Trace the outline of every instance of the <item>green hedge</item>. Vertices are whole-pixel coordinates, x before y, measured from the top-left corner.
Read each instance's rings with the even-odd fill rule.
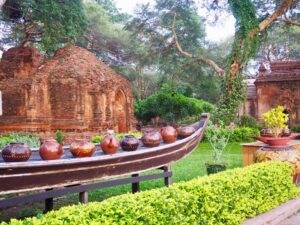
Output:
[[[249,142],[256,141],[253,139],[248,137],[251,136],[259,136],[260,134],[259,130],[257,128],[243,127],[236,127],[230,136],[229,141],[230,142]],[[223,132],[231,132],[228,130],[224,129]],[[204,135],[204,141],[208,141],[206,137]]]
[[[177,92],[173,88],[165,87],[156,93],[151,95],[147,98],[143,100],[139,100],[135,101],[135,116],[141,121],[146,124],[150,122],[154,118],[158,117],[162,118],[166,122],[178,122],[192,116],[199,116],[205,112],[212,112],[215,108],[215,106],[203,100],[194,98],[190,98],[183,95]]]
[[[214,175],[202,177],[186,182],[175,184],[169,188],[163,188],[146,191],[135,194],[127,194],[110,198],[101,202],[95,202],[82,205],[64,207],[57,211],[50,212],[37,218],[26,218],[22,222],[14,219],[9,223],[14,225],[23,224],[54,224],[58,225],[63,224],[153,224],[209,224],[211,225],[226,224],[230,225],[241,224],[245,219],[267,211],[299,195],[299,189],[293,184],[291,175],[292,171],[291,167],[287,164],[278,162],[268,162],[266,163],[256,164],[245,168],[241,168],[230,170]]]
[[[232,142],[250,142],[255,140],[248,137],[250,136],[259,136],[260,134],[259,130],[257,128],[243,127],[236,127],[233,132],[231,136],[230,137],[229,141]]]

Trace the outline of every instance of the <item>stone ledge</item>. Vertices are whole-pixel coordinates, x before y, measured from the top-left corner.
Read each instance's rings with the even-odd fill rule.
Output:
[[[300,197],[297,198],[289,201],[285,203],[284,203],[278,207],[271,210],[263,214],[261,214],[253,218],[245,220],[242,225],[277,225],[284,220],[293,215],[297,213],[300,209]]]

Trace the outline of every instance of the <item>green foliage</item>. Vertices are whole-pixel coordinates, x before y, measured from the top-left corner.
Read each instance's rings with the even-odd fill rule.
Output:
[[[272,133],[276,136],[274,137],[278,137],[280,133],[281,133],[283,129],[287,128],[288,116],[288,115],[284,113],[284,108],[283,106],[279,106],[277,107],[272,109],[262,115],[264,121],[266,126],[272,130]]]
[[[213,162],[216,163],[220,163],[221,161],[221,157],[229,141],[229,139],[233,131],[233,127],[226,127],[222,121],[220,121],[218,125],[213,125],[211,121],[210,122],[205,131],[205,135],[212,147],[213,157]]]
[[[233,143],[234,142],[250,142],[255,141],[251,138],[248,137],[251,136],[259,136],[260,134],[260,133],[259,129],[255,128],[245,127],[235,127],[232,131],[227,128],[219,128],[220,130],[219,132],[225,136],[229,136],[229,142]],[[207,130],[203,139],[208,141],[207,134],[206,136]]]
[[[260,42],[258,31],[259,22],[256,16],[256,11],[254,4],[251,0],[229,0],[228,2],[231,10],[236,20],[236,31],[235,38],[230,56],[228,58],[228,65],[226,71],[225,78],[222,85],[222,94],[219,105],[219,118],[226,122],[233,122],[236,120],[236,116],[241,104],[245,97],[245,88],[243,84],[243,68],[246,68],[250,58],[255,56],[258,50]]]
[[[295,125],[292,127],[292,131],[296,133],[300,133],[300,125]]]
[[[113,22],[125,22],[130,17],[129,15],[125,13],[121,13],[117,7],[116,8],[116,4],[114,0],[96,0],[96,2],[102,6],[102,7],[108,14],[111,18]]]
[[[57,130],[56,133],[56,139],[58,143],[62,144],[65,138],[61,130]]]
[[[229,141],[232,142],[250,142],[255,141],[252,139],[248,137],[250,136],[259,136],[260,134],[259,130],[257,128],[245,127],[238,127],[236,128],[235,128],[231,136]]]
[[[10,143],[15,141],[12,137],[8,136],[0,136],[0,148],[2,149],[3,148]]]
[[[138,132],[130,131],[127,133],[119,133],[115,134],[115,135],[118,140],[122,140],[126,135],[133,135],[137,138],[141,138],[142,137],[142,133]],[[92,138],[92,142],[95,143],[99,143],[103,140],[104,136],[105,135],[98,135],[100,136],[96,136]]]
[[[0,136],[0,148],[2,148],[9,144],[11,142],[23,142],[27,144],[30,148],[38,148],[40,145],[40,139],[38,136],[31,134],[16,133],[12,133],[4,136]]]
[[[209,112],[213,111],[214,107],[213,105],[205,101],[187,97],[166,86],[165,86],[158,92],[150,96],[144,100],[136,101],[135,106],[135,114],[138,119],[144,122],[149,122],[152,118],[159,117],[163,119],[167,122],[177,122],[186,118],[193,116],[198,116],[205,112]]]
[[[257,128],[258,126],[256,120],[256,119],[251,116],[247,115],[242,115],[240,119],[239,125],[243,127]]]
[[[237,225],[242,223],[246,219],[267,211],[299,195],[299,189],[293,184],[291,175],[292,171],[291,167],[287,164],[279,162],[269,162],[265,163],[257,164],[245,168],[229,170],[215,175],[207,176],[176,184],[168,188],[163,188],[146,191],[135,194],[127,194],[111,198],[101,202],[95,202],[81,205],[64,207],[57,211],[52,211],[37,218],[27,218],[21,221],[14,219],[9,222],[14,225],[29,224],[112,224],[191,224]]]
[[[48,53],[53,53],[57,48],[61,47],[62,43],[74,41],[77,36],[84,33],[86,26],[86,19],[84,14],[81,0],[66,1],[48,0],[41,0],[37,1],[33,0],[7,0],[3,7],[5,12],[8,16],[8,20],[13,19],[13,29],[15,33],[15,38],[23,45],[29,42],[31,43],[35,43]],[[15,7],[11,7],[12,4]],[[14,16],[14,18],[10,17]]]

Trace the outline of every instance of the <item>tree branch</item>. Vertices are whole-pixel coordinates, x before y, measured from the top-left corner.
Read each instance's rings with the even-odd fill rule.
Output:
[[[291,25],[300,26],[300,22],[293,20],[289,19],[286,14],[285,12],[284,15],[284,19],[282,19],[280,20],[286,23]]]
[[[285,12],[287,8],[291,6],[294,2],[293,0],[285,0],[279,8],[270,16],[264,20],[259,24],[259,31],[262,31],[272,23],[281,15]]]
[[[208,65],[214,69],[219,75],[223,75],[225,71],[216,64],[213,60],[209,59],[202,58],[194,55],[188,52],[184,51],[179,43],[178,38],[176,32],[176,12],[174,12],[173,23],[172,27],[173,37],[175,44],[175,45],[177,49],[181,54],[185,56],[196,60],[204,64]]]

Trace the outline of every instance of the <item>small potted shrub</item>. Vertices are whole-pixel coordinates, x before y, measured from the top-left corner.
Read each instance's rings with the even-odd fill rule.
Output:
[[[286,124],[288,121],[288,115],[283,112],[284,110],[285,109],[281,106],[276,107],[278,108],[274,108],[267,112],[262,115],[264,121],[266,126],[270,129],[275,138],[277,138],[281,136],[283,130],[287,128],[288,128]]]
[[[212,147],[213,154],[212,155],[212,161],[206,162],[205,164],[207,171],[208,175],[209,174],[217,173],[221,171],[226,170],[227,166],[227,163],[223,162],[221,159],[223,153],[229,141],[229,139],[233,131],[234,126],[232,123],[230,126],[226,127],[223,122],[221,122],[217,125],[213,125],[210,121],[210,123],[206,129],[206,130],[205,134]]]
[[[271,132],[272,136],[266,136],[268,137],[262,136],[261,137],[253,136],[252,138],[259,140],[271,146],[287,146],[289,140],[296,138],[300,134],[295,134],[283,135],[284,133],[288,133],[288,132],[284,130],[287,129],[288,115],[283,112],[284,110],[285,109],[281,106],[277,106],[279,107],[274,108],[262,115],[264,121],[266,126]]]

